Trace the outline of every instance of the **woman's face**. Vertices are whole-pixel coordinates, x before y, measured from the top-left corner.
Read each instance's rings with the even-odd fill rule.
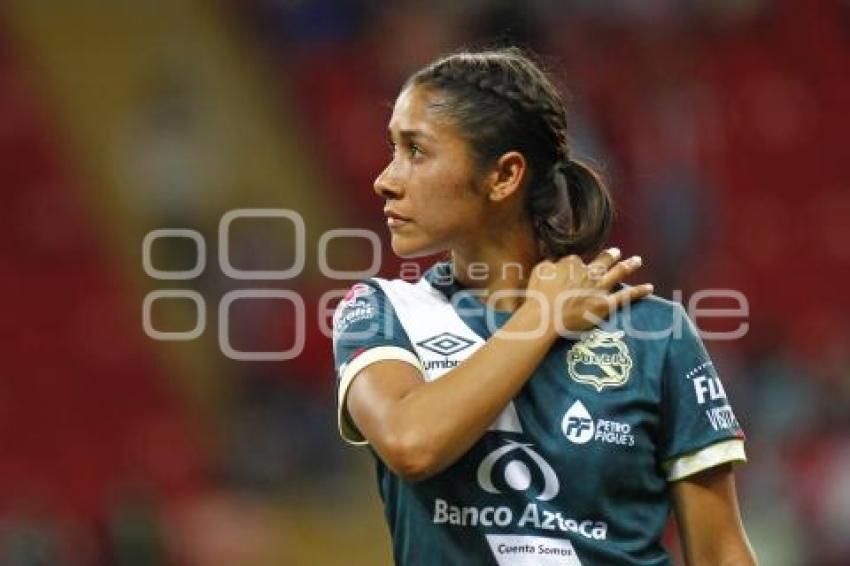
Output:
[[[392,160],[376,179],[374,185],[375,192],[386,200],[384,212],[391,235],[391,246],[399,257],[413,257],[432,254],[464,244],[484,225],[487,199],[483,191],[477,190],[474,163],[469,145],[456,128],[434,105],[443,102],[440,93],[421,86],[411,86],[402,91],[395,103],[388,130],[389,141],[392,148]]]

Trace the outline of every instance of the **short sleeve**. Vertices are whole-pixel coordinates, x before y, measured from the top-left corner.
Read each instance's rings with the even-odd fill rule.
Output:
[[[660,457],[669,481],[675,481],[720,464],[745,462],[744,434],[735,416],[717,372],[694,326],[681,305],[676,305],[673,317],[672,334],[669,341],[663,369],[662,434],[660,445]]]
[[[333,347],[337,384],[337,402],[339,431],[343,439],[352,444],[366,444],[366,440],[353,423],[346,409],[346,396],[353,379],[362,369],[375,362],[385,360],[397,360],[409,363],[424,373],[420,362],[386,295],[376,282],[369,280],[354,285],[338,304],[333,319]]]

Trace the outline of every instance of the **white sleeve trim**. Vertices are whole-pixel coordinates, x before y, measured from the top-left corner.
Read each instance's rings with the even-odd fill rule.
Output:
[[[736,438],[716,443],[695,452],[664,462],[663,466],[667,473],[667,480],[671,482],[684,478],[720,464],[731,462],[742,463],[747,461],[743,441]]]
[[[380,346],[367,350],[356,357],[350,362],[340,367],[340,378],[338,400],[338,426],[341,437],[347,442],[354,445],[365,445],[369,443],[352,422],[346,407],[347,394],[351,384],[358,373],[367,366],[379,361],[394,360],[408,363],[416,367],[424,377],[425,373],[420,360],[413,352],[397,346]]]

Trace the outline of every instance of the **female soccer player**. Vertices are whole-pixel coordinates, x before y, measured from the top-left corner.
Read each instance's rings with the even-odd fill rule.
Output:
[[[374,190],[383,200],[394,252],[403,258],[450,251],[450,261],[437,263],[417,282],[373,278],[355,285],[340,304],[334,318],[340,431],[347,442],[369,444],[376,457],[379,486],[398,564],[610,565],[671,563],[660,541],[672,503],[689,565],[754,564],[754,558],[740,520],[731,464],[744,460],[743,436],[705,349],[681,306],[651,295],[652,285],[624,286],[621,281],[641,267],[641,257],[622,258],[615,247],[595,255],[606,237],[612,213],[609,194],[593,170],[571,157],[562,97],[544,72],[518,49],[458,53],[438,60],[411,76],[397,97],[388,129],[393,159],[375,181]]]

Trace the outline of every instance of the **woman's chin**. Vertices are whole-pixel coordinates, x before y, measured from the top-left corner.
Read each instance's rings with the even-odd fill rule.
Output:
[[[397,257],[404,259],[412,259],[430,255],[436,253],[428,243],[420,242],[416,242],[410,239],[397,236],[393,236],[391,240],[391,246],[394,253]]]
[[[418,248],[407,245],[401,244],[397,244],[393,241],[392,247],[393,251],[397,257],[404,259],[411,259],[419,257],[423,255]]]

